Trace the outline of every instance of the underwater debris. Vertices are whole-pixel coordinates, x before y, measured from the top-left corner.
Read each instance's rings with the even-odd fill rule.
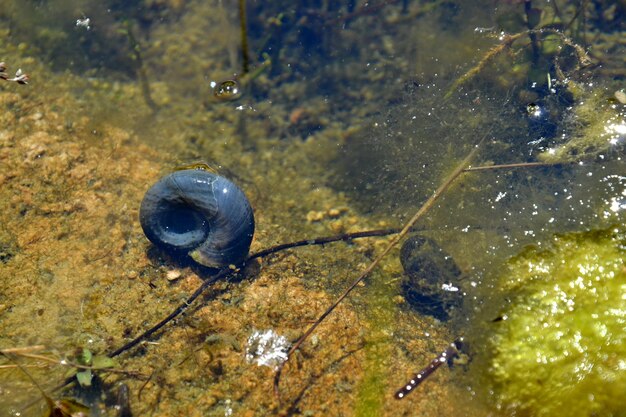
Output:
[[[246,350],[246,361],[249,363],[255,363],[259,366],[266,366],[275,368],[287,360],[287,352],[290,346],[289,341],[283,336],[277,334],[273,329],[263,331],[254,331],[252,335],[248,338]]]
[[[552,36],[556,42],[557,39],[562,45],[571,48],[576,59],[576,65],[572,72],[580,71],[582,69],[590,66],[592,62],[584,48],[560,31],[549,28],[542,28],[528,30],[514,34],[500,33],[498,39],[500,42],[486,52],[477,64],[455,80],[445,93],[444,98],[449,99],[458,90],[464,85],[484,71],[487,66],[493,62],[495,58],[513,49],[520,39],[522,39],[526,36],[537,37],[540,35],[545,37]],[[558,59],[563,48],[559,48],[554,58],[558,78],[563,80],[566,78],[558,63]],[[518,47],[522,49],[528,46],[523,44]]]
[[[150,85],[143,57],[141,45],[134,34],[132,24],[130,20],[126,20],[120,32],[125,34],[127,38],[130,51],[135,63],[134,67],[139,83],[143,98],[147,106],[154,112],[158,111],[159,107],[153,99]]]
[[[29,79],[29,75],[23,72],[21,68],[17,70],[14,77],[10,78],[6,73],[7,67],[5,62],[0,62],[0,79],[11,82],[15,82],[19,84],[24,85],[28,84]]]
[[[76,22],[75,26],[77,27],[84,28],[87,30],[89,30],[91,29],[90,22],[91,22],[90,18],[86,17],[81,18],[83,19],[77,19]]]
[[[246,8],[246,0],[239,0],[238,4],[239,10],[239,18],[241,37],[242,70],[243,74],[248,73],[249,69],[249,53],[248,40]]]

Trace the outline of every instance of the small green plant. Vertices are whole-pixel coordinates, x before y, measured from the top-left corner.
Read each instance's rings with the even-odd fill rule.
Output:
[[[94,355],[89,349],[83,348],[78,348],[75,354],[75,363],[82,366],[76,373],[76,378],[79,384],[84,387],[86,386],[90,386],[92,381],[93,375],[92,370],[102,370],[112,368],[117,364],[115,360],[105,355]]]
[[[11,364],[3,365],[4,368],[11,367],[17,368],[26,375],[33,385],[40,393],[46,404],[46,408],[43,417],[86,417],[90,408],[73,399],[69,398],[56,398],[48,394],[26,369],[28,365],[24,365],[19,362],[25,360],[36,363],[40,366],[61,366],[70,368],[66,382],[52,390],[56,391],[72,382],[77,382],[80,387],[86,387],[91,386],[95,373],[104,372],[121,374],[147,380],[147,376],[138,372],[119,369],[117,361],[109,356],[105,355],[94,355],[90,350],[80,346],[72,353],[68,355],[61,355],[40,345],[35,346],[19,347],[4,349],[0,349],[0,359],[4,358]]]
[[[47,406],[42,417],[84,417],[88,415],[89,411],[89,407],[75,400],[68,398],[55,399],[48,394],[35,379],[16,359],[19,356],[29,355],[31,348],[17,349],[10,349],[0,350],[0,354],[5,357],[8,361],[13,363],[21,372],[23,372],[40,393]],[[40,347],[32,347],[37,349]]]

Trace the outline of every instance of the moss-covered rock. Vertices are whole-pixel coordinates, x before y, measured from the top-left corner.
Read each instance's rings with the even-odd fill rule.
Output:
[[[489,338],[490,360],[489,372],[498,406],[519,416],[559,416],[565,413],[569,416],[626,416],[623,398],[626,385],[626,227],[620,226],[606,230],[556,236],[548,249],[531,248],[513,259],[503,277],[502,288],[509,296],[510,302]]]

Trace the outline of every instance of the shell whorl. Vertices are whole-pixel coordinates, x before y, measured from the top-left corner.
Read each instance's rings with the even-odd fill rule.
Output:
[[[214,268],[241,263],[247,256],[254,232],[254,218],[252,209],[248,200],[242,191],[228,179],[205,170],[197,169],[188,169],[174,172],[162,178],[147,191],[142,201],[140,209],[140,222],[145,234],[152,243],[174,256],[188,256],[201,265]]]

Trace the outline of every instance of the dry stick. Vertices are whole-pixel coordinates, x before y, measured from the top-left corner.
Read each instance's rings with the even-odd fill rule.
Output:
[[[420,218],[432,208],[436,202],[450,186],[454,181],[458,177],[463,173],[478,150],[478,144],[444,181],[428,200],[426,201],[410,220],[406,223],[401,232],[394,237],[384,250],[352,283],[339,297],[305,332],[293,345],[288,352],[286,360],[279,365],[276,371],[274,379],[274,392],[276,397],[280,400],[279,387],[281,373],[284,366],[292,355],[318,326],[349,294],[382,260],[410,230]]]

